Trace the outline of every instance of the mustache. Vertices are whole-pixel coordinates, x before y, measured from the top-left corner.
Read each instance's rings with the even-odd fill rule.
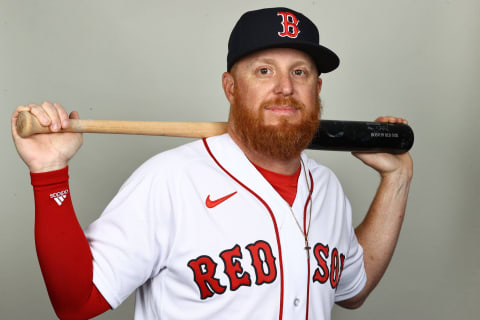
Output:
[[[274,106],[285,105],[293,107],[297,109],[298,110],[303,110],[305,109],[305,105],[299,101],[292,97],[279,97],[262,103],[261,107],[262,109]]]

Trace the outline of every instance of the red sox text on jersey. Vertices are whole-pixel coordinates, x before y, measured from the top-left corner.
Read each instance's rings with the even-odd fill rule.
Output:
[[[329,281],[332,289],[335,289],[340,279],[344,264],[345,255],[338,252],[337,248],[330,249],[328,245],[317,243],[313,250],[315,259],[318,266],[315,270],[311,281],[323,284]],[[203,255],[188,261],[188,267],[194,272],[194,280],[199,289],[201,299],[206,299],[216,294],[222,294],[227,290],[227,286],[222,284],[219,278],[215,276],[216,271],[219,264],[213,259],[207,255]],[[250,255],[255,275],[254,280],[255,285],[261,285],[271,283],[277,279],[277,269],[275,264],[276,258],[273,254],[270,244],[265,241],[260,240],[256,242],[248,245],[244,248]],[[242,250],[238,244],[232,248],[221,252],[217,261],[222,261],[223,269],[229,280],[229,290],[234,291],[243,286],[252,286],[252,277],[248,272],[244,271],[241,260],[243,256]]]

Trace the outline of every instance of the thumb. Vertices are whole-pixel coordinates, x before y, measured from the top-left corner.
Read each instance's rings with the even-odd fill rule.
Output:
[[[80,119],[79,114],[77,111],[72,111],[69,116],[70,119]]]
[[[66,119],[62,121],[62,128],[66,129],[70,127],[70,119],[79,119],[79,115],[77,111],[74,111],[69,114],[69,119]]]

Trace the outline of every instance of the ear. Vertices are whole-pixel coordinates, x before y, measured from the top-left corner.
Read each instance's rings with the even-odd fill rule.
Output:
[[[322,80],[319,76],[317,82],[317,95],[319,95],[322,87]]]
[[[226,97],[230,103],[231,105],[234,101],[234,94],[235,90],[234,81],[235,83],[234,78],[232,74],[228,72],[224,72],[222,76],[222,84],[224,91]]]

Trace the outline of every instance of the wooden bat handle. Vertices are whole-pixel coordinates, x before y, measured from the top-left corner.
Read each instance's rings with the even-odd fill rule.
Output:
[[[155,121],[123,121],[101,120],[90,120],[70,119],[70,128],[58,131],[62,132],[104,133],[117,134],[125,134],[148,135],[200,138],[223,134],[227,131],[227,122],[177,122]],[[29,112],[20,112],[17,121],[17,131],[20,136],[24,138],[40,133],[51,133],[49,127],[42,126],[36,117]]]

